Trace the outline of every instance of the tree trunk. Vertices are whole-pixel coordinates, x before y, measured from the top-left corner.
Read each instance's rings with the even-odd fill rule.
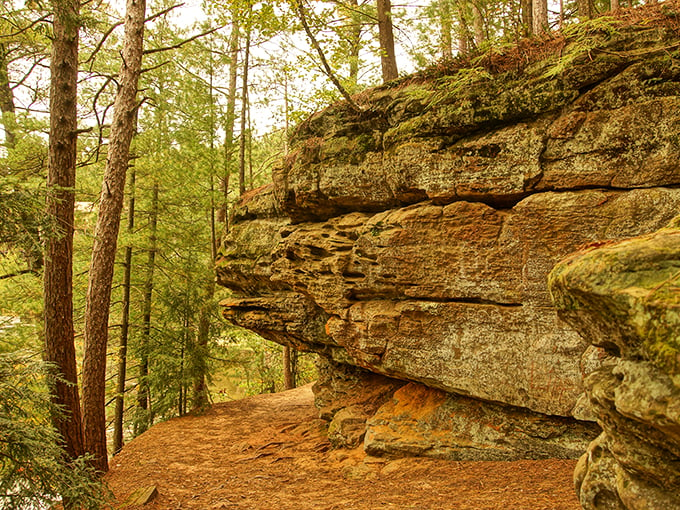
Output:
[[[225,234],[228,229],[228,195],[231,169],[234,155],[234,137],[235,109],[237,88],[238,70],[239,32],[239,18],[238,11],[235,4],[232,5],[232,25],[230,37],[230,53],[229,86],[227,97],[225,128],[224,155],[224,165],[223,174],[220,180],[220,188],[222,192],[222,202],[217,213],[217,222],[223,224]]]
[[[209,404],[209,397],[206,378],[208,368],[206,362],[208,346],[210,335],[210,317],[211,303],[214,297],[215,289],[215,282],[212,277],[207,280],[205,295],[202,300],[199,312],[198,329],[196,344],[193,355],[193,365],[192,370],[193,380],[191,412],[202,412]],[[212,57],[212,52],[210,56],[209,81],[209,87],[210,121],[209,125],[210,153],[210,186],[213,186],[213,176],[215,168],[214,162],[215,134],[215,116],[213,83],[214,73]],[[210,244],[211,256],[208,270],[213,274],[216,257],[217,245],[215,222],[215,204],[211,202],[210,216],[211,220],[211,231]]]
[[[125,392],[127,357],[127,349],[129,326],[130,294],[132,261],[133,250],[131,245],[127,245],[125,252],[125,258],[121,326],[120,340],[118,356],[117,393],[116,392],[115,405],[113,449],[114,456],[123,448],[124,396]],[[128,204],[128,218],[127,231],[131,236],[134,232],[136,171],[132,165],[130,176],[130,196]]]
[[[241,107],[240,128],[239,163],[239,194],[243,195],[246,189],[245,178],[246,154],[246,129],[248,94],[248,82],[249,60],[251,33],[251,28],[247,26],[246,33],[246,39],[245,43],[242,79]]]
[[[577,9],[578,15],[581,20],[591,19],[593,14],[593,4],[592,0],[577,0]]]
[[[126,7],[125,33],[121,69],[119,75],[120,86],[116,96],[107,160],[100,198],[100,204],[90,268],[85,317],[85,349],[83,361],[83,421],[84,443],[86,451],[94,456],[93,465],[102,472],[108,471],[106,440],[105,385],[109,310],[115,258],[126,176],[129,159],[129,150],[135,126],[136,98],[143,53],[143,38],[146,0],[128,0]]]
[[[150,224],[150,248],[148,252],[147,271],[144,287],[144,296],[142,314],[142,328],[139,347],[140,355],[140,361],[138,381],[138,392],[137,403],[139,415],[135,425],[135,436],[145,432],[151,424],[150,414],[151,402],[150,388],[148,383],[149,365],[149,354],[151,323],[152,302],[154,281],[155,259],[157,248],[157,224],[159,204],[159,185],[156,179],[153,184]]]
[[[359,65],[359,56],[361,44],[362,27],[358,0],[348,0],[351,8],[349,15],[351,22],[349,37],[349,83],[348,88],[352,93],[356,92],[358,87]]]
[[[297,352],[289,346],[283,346],[283,364],[284,386],[286,390],[292,389],[296,387]]]
[[[377,13],[381,59],[382,77],[384,83],[395,79],[398,77],[398,72],[394,42],[391,8],[391,0],[377,0]]]
[[[16,130],[15,109],[13,92],[10,86],[8,70],[7,49],[6,44],[0,43],[0,104],[1,120],[3,125],[5,136],[5,146],[8,148],[14,148],[16,141]]]
[[[466,15],[467,10],[466,7],[466,3],[464,0],[460,0],[457,4],[458,24],[458,52],[464,55],[468,53],[470,44],[471,36]]]
[[[610,9],[613,13],[614,12],[618,11],[620,7],[619,0],[610,0]]]
[[[76,167],[78,48],[80,0],[54,0],[53,41],[51,61],[49,161],[47,184],[47,216],[54,219],[59,228],[58,234],[47,239],[46,244],[44,272],[44,326],[45,360],[54,364],[58,377],[51,389],[53,402],[61,408],[62,414],[53,416],[53,422],[63,441],[65,450],[70,458],[74,459],[83,454],[82,423],[78,392],[73,320],[72,277],[74,194]]]
[[[545,34],[549,30],[548,19],[548,15],[547,0],[532,0],[532,24],[532,33],[535,35]]]
[[[441,46],[442,58],[445,60],[451,60],[453,57],[453,23],[450,0],[440,0],[441,30]]]
[[[348,103],[351,108],[356,111],[361,111],[361,109],[352,98],[349,93],[339,80],[331,68],[319,43],[311,30],[307,21],[307,17],[303,3],[303,0],[299,0],[294,3],[297,8],[297,15],[310,42],[313,48],[319,57],[322,66],[325,73],[342,96]]]
[[[520,0],[521,16],[521,22],[527,34],[533,34],[533,15],[532,6],[533,0]]]
[[[477,3],[480,0],[473,0],[471,3],[473,16],[473,20],[474,40],[476,46],[479,47],[486,39],[484,27],[484,20],[482,12]]]

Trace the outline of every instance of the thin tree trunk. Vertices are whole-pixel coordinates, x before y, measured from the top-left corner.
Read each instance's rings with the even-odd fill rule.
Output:
[[[284,106],[285,124],[284,147],[284,156],[287,156],[289,152],[289,144],[290,122],[290,116],[289,107],[290,109],[289,99],[288,72],[287,70],[284,79]]]
[[[206,359],[210,333],[210,310],[215,290],[214,278],[210,277],[207,282],[205,296],[202,300],[199,315],[197,340],[193,355],[193,381],[191,412],[202,412],[209,404],[209,396],[206,382],[207,368]],[[212,52],[210,56],[209,79],[209,95],[210,115],[209,119],[210,155],[210,186],[212,192],[213,182],[213,176],[215,169],[214,161],[215,135],[215,116],[213,82],[214,69],[213,69]],[[211,221],[211,234],[210,241],[211,257],[208,270],[213,274],[217,248],[215,221],[215,203],[211,201],[210,217]]]
[[[357,92],[359,71],[359,56],[361,45],[362,28],[358,0],[348,0],[351,8],[350,15],[351,22],[349,42],[350,51],[349,52],[349,89],[353,92]]]
[[[533,21],[532,0],[520,0],[521,16],[521,21],[524,28],[528,34],[533,34]]]
[[[251,34],[251,30],[249,26],[246,31],[245,51],[244,56],[242,78],[241,110],[240,127],[239,166],[239,194],[244,195],[246,188],[245,178],[246,152],[246,125],[248,97],[248,83],[249,57]]]
[[[54,0],[53,37],[51,64],[49,160],[47,184],[47,215],[55,220],[59,229],[58,234],[46,240],[44,279],[44,326],[45,360],[53,364],[58,376],[51,389],[53,402],[60,407],[63,413],[52,417],[55,426],[64,442],[64,447],[69,457],[74,459],[84,454],[81,413],[79,401],[74,336],[72,290],[72,274],[74,203],[74,193],[76,169],[78,52],[80,2],[76,0]]]
[[[284,388],[287,390],[292,389],[296,387],[296,368],[297,352],[289,346],[283,346],[283,361],[284,383]]]
[[[471,3],[473,16],[473,20],[474,40],[476,46],[478,47],[486,40],[486,36],[484,28],[484,20],[482,12],[477,3],[480,0],[473,0]]]
[[[115,404],[113,449],[114,456],[123,448],[124,394],[125,390],[127,359],[127,349],[129,326],[131,275],[133,250],[132,245],[127,245],[125,252],[121,328],[118,358],[117,390]],[[129,180],[130,196],[128,204],[128,218],[127,231],[131,236],[134,232],[135,204],[135,191],[136,171],[132,165]]]
[[[140,361],[138,381],[138,395],[137,399],[139,418],[135,425],[135,435],[139,435],[147,430],[151,424],[151,416],[150,412],[151,404],[150,386],[148,381],[149,369],[149,354],[151,323],[152,302],[154,281],[155,259],[157,248],[157,226],[159,203],[159,185],[156,179],[153,186],[150,220],[150,247],[148,252],[147,271],[144,286],[144,295],[142,311],[142,328],[140,340]]]
[[[224,157],[224,165],[223,174],[220,180],[220,188],[222,192],[222,202],[217,213],[217,222],[223,224],[225,234],[228,229],[228,198],[230,175],[234,153],[234,136],[235,112],[238,72],[239,30],[239,26],[238,22],[239,18],[238,11],[235,3],[232,6],[232,27],[230,37],[230,53],[229,86],[227,100],[225,126]]]
[[[453,57],[453,24],[450,1],[448,0],[440,0],[441,12],[440,11],[441,19],[441,44],[442,58],[445,60],[451,60]]]
[[[613,13],[614,12],[618,11],[620,7],[619,0],[610,0],[610,9]]]
[[[115,101],[108,156],[100,198],[100,204],[90,268],[85,317],[85,349],[83,361],[83,420],[84,442],[86,451],[94,456],[93,465],[102,472],[108,471],[106,439],[105,384],[109,310],[115,258],[126,176],[129,159],[129,149],[134,131],[137,91],[143,55],[143,38],[146,0],[128,0],[126,8],[125,34],[120,74],[120,84]]]
[[[543,34],[549,31],[548,20],[548,13],[547,0],[532,0],[532,23],[533,21],[532,32],[535,35]]]
[[[308,24],[305,9],[303,4],[303,0],[297,0],[295,3],[297,10],[298,17],[309,40],[312,46],[318,55],[324,71],[334,85],[353,110],[358,112],[362,110],[351,97],[350,95],[340,82],[335,74],[332,70],[317,40]]]
[[[0,43],[0,105],[1,119],[5,134],[5,146],[8,148],[14,148],[16,141],[16,130],[15,109],[13,92],[10,85],[9,80],[7,53],[6,44]]]
[[[249,178],[250,190],[254,189],[253,161],[252,155],[253,141],[252,133],[251,112],[250,104],[248,99],[247,103],[247,148],[248,166]]]
[[[393,28],[391,10],[391,0],[377,0],[377,14],[379,34],[379,40],[381,56],[381,65],[383,82],[387,82],[398,78],[398,71],[394,43]]]

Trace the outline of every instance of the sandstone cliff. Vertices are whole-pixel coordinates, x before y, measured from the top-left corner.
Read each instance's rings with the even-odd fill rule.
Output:
[[[235,298],[223,303],[225,317],[274,341],[322,354],[324,378],[318,386],[319,400],[341,442],[358,442],[368,419],[365,447],[374,453],[415,453],[458,459],[500,459],[579,455],[598,431],[581,381],[609,357],[604,347],[591,345],[557,315],[547,288],[547,275],[556,263],[585,244],[616,240],[656,231],[678,213],[680,199],[680,68],[677,51],[680,35],[662,23],[625,26],[613,22],[589,34],[587,47],[569,41],[560,53],[569,65],[554,56],[517,70],[497,73],[481,68],[453,70],[448,74],[415,77],[363,94],[360,113],[339,103],[307,120],[297,130],[290,154],[273,169],[273,183],[246,196],[235,212],[233,227],[221,250],[217,268],[219,282],[235,291]],[[363,391],[383,398],[361,399]],[[380,384],[390,391],[370,391]],[[388,398],[401,383],[410,382]]]
[[[551,276],[551,287],[561,316],[583,334],[589,341],[613,354],[615,360],[599,368],[586,379],[587,391],[603,432],[589,447],[577,466],[575,477],[577,492],[582,505],[586,510],[623,509],[667,510],[680,509],[680,314],[680,216],[669,227],[652,234],[576,254],[555,268]]]

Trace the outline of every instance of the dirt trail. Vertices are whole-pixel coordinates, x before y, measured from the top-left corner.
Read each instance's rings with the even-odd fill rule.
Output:
[[[133,490],[155,484],[160,495],[143,509],[346,510],[408,509],[433,510],[497,509],[512,510],[576,510],[580,508],[572,487],[572,473],[576,461],[456,462],[427,459],[404,459],[390,460],[365,456],[362,450],[332,450],[324,434],[323,423],[317,417],[310,385],[286,392],[257,396],[238,401],[218,404],[203,416],[178,418],[158,424],[126,446],[112,461],[107,480],[119,501],[124,501]]]

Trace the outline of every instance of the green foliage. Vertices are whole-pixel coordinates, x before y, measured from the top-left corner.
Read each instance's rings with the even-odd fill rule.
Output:
[[[50,402],[49,395],[45,385],[46,370],[35,354],[24,351],[0,354],[0,508],[23,509],[45,508],[46,503],[62,499],[78,502],[78,508],[99,509],[106,507],[110,500],[110,492],[89,466],[85,457],[69,461],[59,443],[59,436],[50,424],[49,416],[58,412]]]
[[[230,393],[221,391],[229,385],[224,381],[234,382],[242,391],[242,395],[252,395],[280,391],[284,390],[283,379],[283,347],[276,343],[266,340],[252,332],[242,328],[232,326],[227,328],[225,332],[213,349],[213,356],[219,360],[221,367],[217,370],[216,381],[213,387],[215,395]],[[317,354],[297,352],[296,380],[298,387],[317,379],[317,371],[314,362]]]
[[[543,75],[544,78],[551,78],[559,75],[573,66],[581,58],[589,56],[590,52],[602,44],[603,39],[608,39],[617,35],[621,22],[615,18],[606,16],[602,16],[593,19],[584,21],[580,23],[569,25],[563,29],[563,34],[567,41],[567,45],[565,49]]]
[[[457,100],[467,91],[471,90],[474,86],[491,79],[490,73],[485,69],[481,67],[459,69],[455,74],[439,78],[436,83],[436,91],[429,99],[427,106],[427,110],[442,104]]]

